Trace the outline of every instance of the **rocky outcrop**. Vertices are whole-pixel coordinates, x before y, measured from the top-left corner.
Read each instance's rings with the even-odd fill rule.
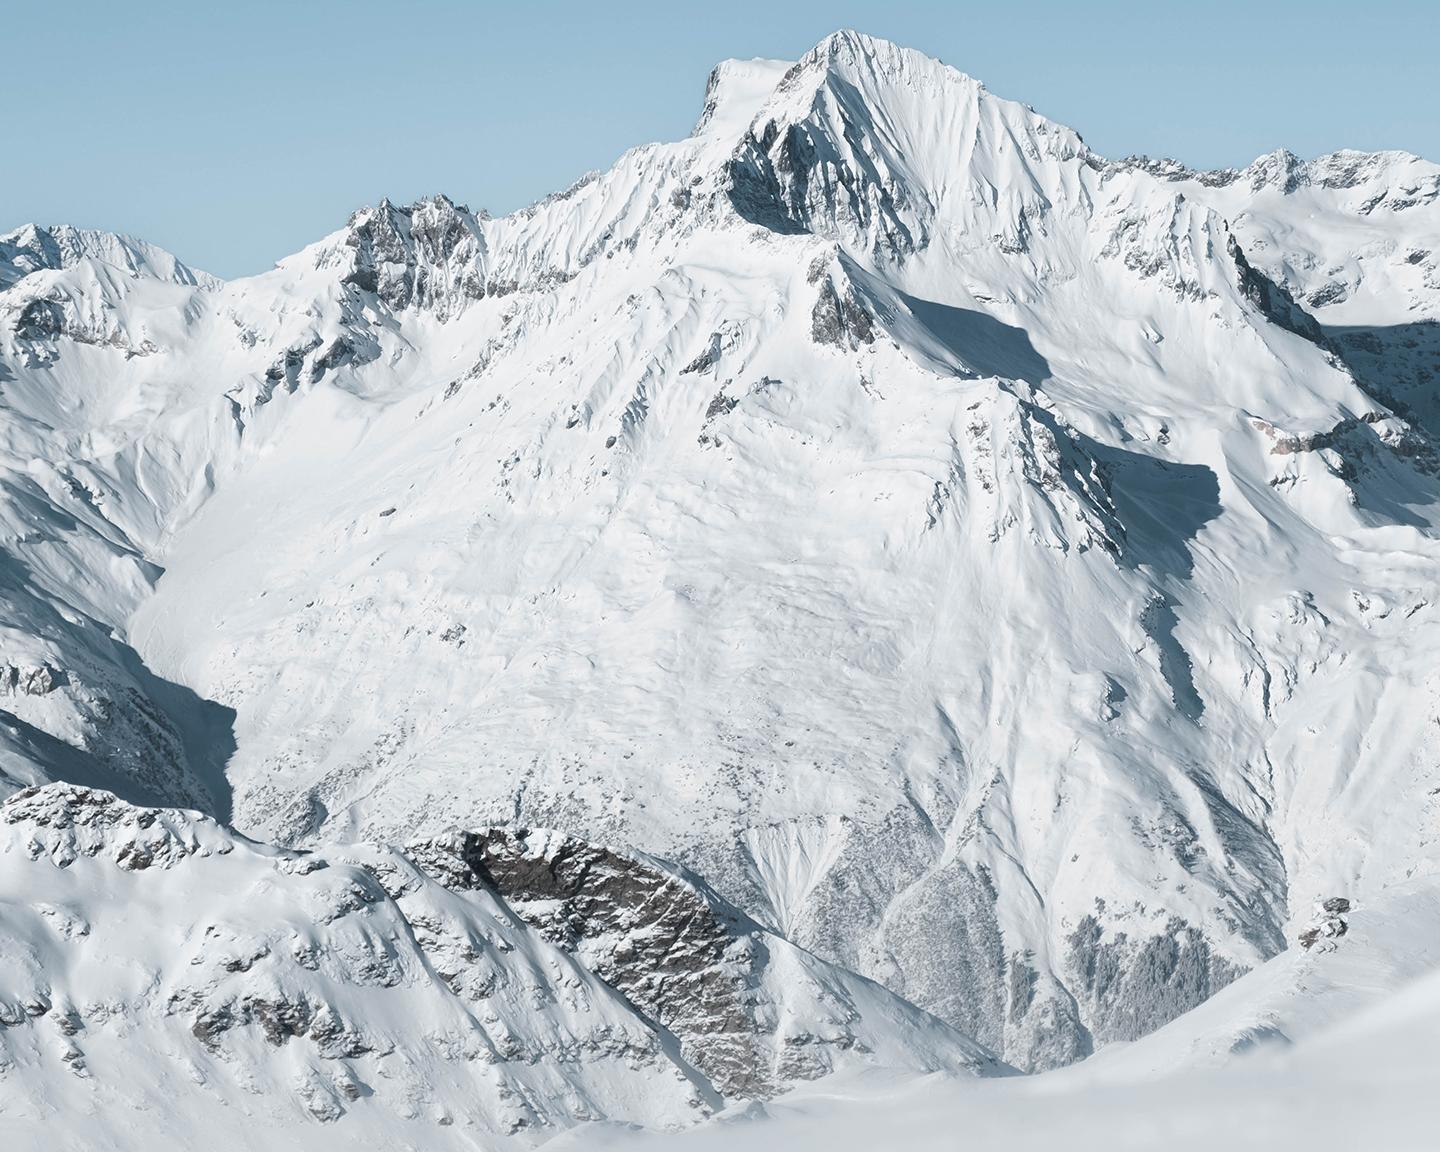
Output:
[[[826,344],[853,351],[860,346],[873,343],[876,337],[875,325],[869,313],[856,297],[854,293],[847,285],[842,294],[830,277],[822,274],[818,278],[818,292],[811,318],[811,336],[816,344]]]
[[[1316,902],[1313,908],[1310,923],[1297,937],[1303,949],[1322,952],[1333,951],[1338,940],[1347,934],[1349,927],[1346,917],[1352,910],[1352,902],[1346,897],[1332,897]]]
[[[1239,285],[1247,300],[1256,307],[1265,318],[1278,326],[1317,343],[1323,342],[1323,335],[1317,322],[1300,306],[1283,286],[1274,282],[1252,266],[1232,234],[1227,237],[1228,251],[1235,265]]]
[[[10,663],[0,665],[0,691],[13,695],[17,693],[30,696],[45,696],[66,681],[64,674],[48,664],[33,666],[20,666]]]
[[[474,873],[551,942],[583,957],[591,968],[644,1013],[681,1038],[682,1051],[727,1097],[769,1095],[779,1087],[770,1064],[774,1051],[754,999],[763,952],[757,926],[680,877],[585,842],[542,832],[492,830],[465,836],[463,857]]]
[[[344,243],[353,252],[351,266],[342,280],[363,292],[372,294],[395,312],[413,307],[431,310],[443,320],[460,312],[467,302],[485,297],[485,242],[476,217],[464,206],[458,206],[442,195],[401,208],[384,199],[377,207],[359,212],[351,219]]]
[[[235,846],[232,838],[212,822],[181,810],[133,806],[102,790],[60,785],[20,790],[0,807],[0,821],[9,826],[29,860],[46,859],[59,868],[66,868],[83,858],[104,857],[124,871],[141,871],[151,867],[170,868],[193,855],[227,854]]]
[[[1000,1067],[984,1050],[950,1033],[942,1024],[858,978],[822,962],[762,928],[692,875],[649,856],[621,853],[552,831],[494,829],[464,834],[451,846],[476,880],[494,892],[549,941],[575,955],[645,1015],[678,1038],[682,1054],[728,1098],[770,1096],[795,1080],[821,1076],[852,1055],[887,1060],[888,1038],[866,1014],[866,1001],[877,997],[890,1002],[885,1010],[906,1013],[917,1037],[931,1033],[950,1054],[933,1049],[927,1057],[939,1068],[958,1058],[962,1066],[992,1071]],[[439,864],[433,844],[418,856],[454,880],[455,864]]]

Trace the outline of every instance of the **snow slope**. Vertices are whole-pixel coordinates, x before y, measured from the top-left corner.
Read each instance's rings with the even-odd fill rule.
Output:
[[[1058,1066],[1170,1022],[1293,943],[1316,897],[1370,900],[1391,884],[1434,874],[1437,535],[1434,384],[1440,169],[1398,154],[1263,159],[1244,173],[1195,173],[1168,162],[1102,159],[1073,132],[914,51],[840,32],[791,65],[729,62],[715,71],[693,136],[642,148],[524,212],[490,220],[440,196],[404,208],[384,202],[262,276],[220,284],[128,240],[33,228],[0,239],[0,464],[7,674],[0,768],[14,787],[57,779],[202,810],[285,847],[439,837],[453,827],[538,827],[679,862],[758,924],[907,998],[1026,1070]]]
[[[796,1081],[866,1066],[971,1074],[1005,1071],[983,1049],[868,981],[838,970],[763,930],[659,862],[609,858],[646,879],[643,895],[623,885],[604,892],[611,933],[603,953],[528,927],[534,907],[511,904],[444,841],[396,848],[354,843],[297,853],[243,839],[193,811],[134,807],[100,791],[53,784],[17,794],[0,808],[0,1109],[26,1146],[56,1125],[79,1138],[100,1128],[104,1140],[82,1146],[129,1147],[166,1115],[166,1138],[177,1146],[201,1138],[218,1113],[260,1133],[334,1122],[338,1139],[369,1141],[365,1146],[528,1147],[579,1121],[602,1119],[665,1130],[691,1124],[736,1098],[765,1097]],[[660,943],[668,970],[631,957]],[[667,919],[654,913],[668,899],[687,914]]]

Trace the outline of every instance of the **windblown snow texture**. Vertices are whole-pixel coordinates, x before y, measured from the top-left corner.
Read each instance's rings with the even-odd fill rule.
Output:
[[[55,781],[142,813],[180,805],[265,843],[229,852],[259,876],[324,845],[364,844],[461,917],[491,916],[538,972],[534,988],[584,987],[592,1015],[563,1022],[569,1037],[618,1028],[665,1091],[639,1092],[534,1036],[533,1084],[503,1051],[466,1115],[486,1131],[599,1116],[678,1124],[721,1097],[768,1091],[863,1048],[923,1068],[987,1049],[1023,1070],[1051,1069],[1167,1024],[1297,941],[1318,898],[1361,899],[1433,870],[1436,833],[1440,317],[1440,168],[1405,154],[1272,155],[1239,172],[1096,156],[1076,134],[918,52],[840,32],[794,63],[728,61],[715,69],[692,137],[640,148],[530,209],[496,220],[443,197],[361,210],[339,231],[257,277],[221,283],[138,241],[66,228],[25,228],[0,238],[1,779],[7,792]],[[662,1007],[621,963],[626,900],[657,884],[690,929],[687,1003]],[[348,1106],[343,1072],[310,1037],[271,1057],[263,1011],[238,1008],[231,998],[225,1034],[246,1037],[231,1074]],[[421,978],[376,1051],[444,1031],[454,1055],[404,1074],[469,1085],[464,1060],[495,1042],[445,982]],[[403,845],[453,843],[459,828],[501,853],[492,887],[445,886]],[[161,1004],[76,980],[55,1020],[88,1002],[156,1038],[179,1026]],[[190,941],[194,915],[136,871],[113,897],[168,909],[165,930]],[[343,873],[398,930],[410,914],[363,860]],[[15,943],[5,961],[34,995],[58,952]],[[27,1077],[69,1049],[0,1035],[7,1059]],[[594,857],[619,896],[533,862]],[[290,914],[258,902],[246,921],[275,956]],[[794,970],[817,989],[783,1012],[769,973]],[[201,1010],[221,993],[204,970],[174,987]],[[385,964],[435,969],[416,930]],[[273,899],[303,902],[315,880],[285,872]],[[639,952],[657,973],[673,960],[659,928]],[[38,864],[12,849],[10,883],[28,886]],[[92,916],[81,887],[55,905]],[[410,1094],[372,1097],[403,1118]],[[344,953],[369,972],[368,943]]]

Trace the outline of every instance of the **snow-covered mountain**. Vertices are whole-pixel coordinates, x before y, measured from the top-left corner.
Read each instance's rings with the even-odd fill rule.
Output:
[[[1403,881],[1423,889],[1436,868],[1440,542],[1440,167],[1403,154],[1272,155],[1237,173],[1096,156],[1078,135],[916,51],[840,32],[794,63],[728,61],[714,71],[692,136],[636,149],[561,194],[496,220],[439,196],[403,208],[384,202],[262,276],[221,283],[142,243],[60,227],[0,236],[0,531],[5,557],[0,775],[8,791],[60,781],[3,809],[15,829],[93,803],[108,813],[57,879],[49,836],[24,830],[1,862],[12,893],[63,887],[5,943],[17,991],[111,1040],[72,1044],[91,1070],[125,1058],[127,1033],[189,1062],[217,1093],[281,1086],[344,1109],[348,1083],[388,1116],[418,1111],[406,1076],[445,1082],[435,1107],[490,1131],[591,1115],[658,1125],[831,1068],[840,1052],[912,1067],[1051,1069],[1164,1025],[1295,943],[1317,898],[1368,900]],[[626,896],[675,885],[721,936],[695,945],[744,1003],[660,1004],[629,956],[624,912],[596,913],[596,893],[554,863],[580,855],[627,874]],[[235,1008],[279,983],[404,1055],[391,1092],[313,1038],[267,1050],[263,1015]],[[524,1013],[452,989],[426,943],[443,919],[453,939],[494,940],[496,986],[583,989],[584,1008]],[[121,829],[143,819],[211,852],[164,872],[123,867]],[[243,902],[246,940],[268,949],[262,984],[230,974],[204,932],[228,933],[238,884],[268,893]],[[229,1006],[239,1045],[224,1068],[170,1006],[170,993]],[[54,1079],[71,1041],[0,1030],[9,1078]],[[111,927],[66,937],[60,919],[101,924],[89,891],[169,932],[167,947]],[[367,1020],[370,953],[379,937],[408,982]],[[413,845],[465,863],[488,844],[509,864],[474,886]],[[341,952],[321,982],[286,952],[295,934]],[[342,882],[375,898],[329,922],[316,889]],[[675,1027],[720,1012],[763,1043]],[[514,1027],[524,1060],[496,1048],[486,1010]],[[116,963],[147,976],[123,988],[84,974]],[[499,1050],[482,1092],[464,1060]],[[786,998],[796,972],[820,991]]]

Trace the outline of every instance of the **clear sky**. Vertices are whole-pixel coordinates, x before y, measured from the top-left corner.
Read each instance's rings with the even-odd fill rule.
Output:
[[[698,114],[708,69],[725,56],[794,58],[835,28],[851,27],[921,49],[1077,130],[1104,155],[1169,154],[1197,166],[1240,165],[1280,145],[1307,156],[1339,148],[1404,148],[1440,161],[1440,0],[1214,0],[1186,3],[1128,0],[869,0],[712,0],[706,3],[463,3],[458,0],[66,0],[0,0],[0,232],[25,222],[66,222],[140,235],[221,276],[252,273],[342,225],[351,210],[386,195],[402,201],[436,191],[499,214],[521,206],[609,163],[629,145],[686,135]]]

